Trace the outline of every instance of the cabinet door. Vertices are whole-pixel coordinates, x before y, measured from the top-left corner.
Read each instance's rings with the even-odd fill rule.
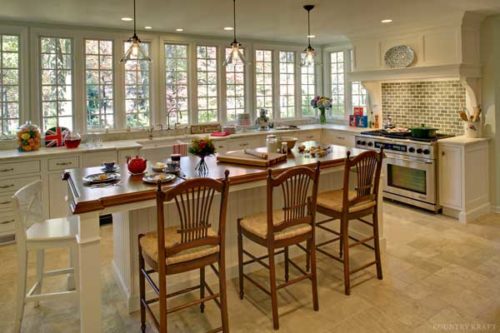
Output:
[[[235,150],[239,150],[252,148],[256,148],[260,146],[262,146],[262,144],[260,144],[260,139],[255,137],[248,137],[246,138],[233,139],[229,140],[228,141],[227,147],[229,151]]]
[[[458,147],[440,145],[439,162],[439,201],[442,206],[457,209],[462,209],[462,190],[463,186],[462,181],[463,177],[462,154],[462,149]]]
[[[315,141],[320,142],[321,140],[321,132],[317,130],[312,131],[300,132],[299,137],[298,135],[299,141]]]
[[[120,164],[125,163],[125,162],[129,156],[131,157],[139,154],[139,148],[134,148],[130,149],[122,149],[118,151],[117,158],[117,163]]]
[[[213,142],[216,149],[216,152],[220,153],[224,153],[228,151],[228,147],[227,140],[217,140]]]
[[[356,135],[345,132],[341,132],[332,130],[326,132],[325,138],[323,141],[324,144],[331,144],[349,147],[354,147],[355,145],[355,136]]]

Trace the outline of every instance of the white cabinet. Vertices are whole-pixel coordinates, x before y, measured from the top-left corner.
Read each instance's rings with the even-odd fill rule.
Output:
[[[134,148],[132,149],[124,149],[118,150],[117,155],[117,163],[119,164],[124,163],[127,159],[129,157],[135,156],[139,154],[140,149],[138,148]]]
[[[21,161],[18,161],[10,159],[0,164],[0,244],[10,242],[14,240],[15,226],[14,217],[14,213],[11,206],[11,197],[17,190],[31,182],[41,178],[41,164],[40,160],[32,159],[25,159]]]
[[[217,140],[213,142],[217,153],[224,153],[228,151],[228,147],[227,140]]]
[[[355,145],[355,133],[343,132],[345,131],[331,130],[328,129],[323,131],[322,143],[327,144],[331,144],[344,146],[349,147],[354,147]]]
[[[489,185],[489,148],[487,139],[476,139],[461,137],[456,137],[448,139],[439,140],[439,202],[443,209],[443,214],[449,216],[456,218],[461,222],[465,223],[471,221],[484,214],[490,212]]]
[[[262,146],[264,146],[265,138],[259,135],[260,136],[249,136],[242,138],[230,139],[226,140],[227,144],[227,151],[255,148]]]
[[[48,191],[49,201],[49,214],[50,218],[56,218],[63,217],[68,215],[68,206],[66,203],[66,199],[68,194],[67,189],[67,183],[62,180],[63,171],[67,169],[77,168],[80,167],[80,161],[81,155],[66,155],[62,157],[50,158],[46,160],[49,172],[48,177],[48,181],[49,187]]]
[[[309,141],[315,141],[320,142],[321,140],[321,130],[313,130],[309,131],[299,132],[297,136],[300,142]]]
[[[84,167],[94,167],[99,166],[103,164],[103,162],[113,161],[117,161],[117,151],[115,150],[109,150],[109,151],[87,152],[83,153],[82,156],[82,162],[81,166]]]

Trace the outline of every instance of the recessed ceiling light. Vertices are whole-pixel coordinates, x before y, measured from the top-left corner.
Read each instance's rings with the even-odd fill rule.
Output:
[[[176,31],[178,32],[182,32],[185,30],[182,28],[177,28]]]
[[[316,38],[316,35],[312,34],[307,36],[309,38]]]
[[[152,26],[145,26],[144,29],[149,30],[153,29],[152,28]]]
[[[381,20],[381,23],[391,23],[394,21],[391,19],[385,19]]]
[[[229,27],[224,27],[224,30],[229,31],[235,30],[233,29],[235,28],[231,27],[227,26]]]
[[[129,17],[122,17],[121,20],[126,22],[133,21],[133,18]]]

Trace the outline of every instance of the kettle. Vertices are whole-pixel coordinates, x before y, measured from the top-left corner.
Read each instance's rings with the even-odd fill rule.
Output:
[[[147,160],[137,155],[136,157],[132,158],[129,155],[127,158],[127,166],[129,171],[133,174],[139,174],[143,173],[146,169],[147,165]]]

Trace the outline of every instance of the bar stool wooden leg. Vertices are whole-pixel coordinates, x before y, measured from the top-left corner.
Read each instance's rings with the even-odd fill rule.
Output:
[[[268,252],[269,260],[270,282],[270,286],[272,305],[273,325],[273,329],[278,330],[279,328],[278,303],[277,298],[276,274],[275,260],[274,255],[274,249],[269,247]]]
[[[285,281],[288,282],[289,280],[289,248],[287,247],[285,247],[284,252],[285,276]]]
[[[228,314],[227,305],[227,295],[226,282],[225,275],[226,277],[225,266],[225,259],[221,258],[219,262],[219,280],[221,313],[222,330],[225,333],[229,332]]]
[[[374,211],[372,222],[373,221],[374,242],[375,252],[376,265],[377,273],[377,278],[381,280],[383,279],[382,267],[380,249],[379,239],[378,220],[378,216],[377,209],[375,209],[375,213]]]
[[[307,249],[310,254],[311,279],[313,300],[313,309],[316,311],[320,310],[319,309],[318,295],[317,286],[317,278],[316,255],[316,248],[315,244],[314,239],[311,239],[307,241]]]
[[[344,274],[345,294],[350,296],[350,278],[349,255],[349,246],[348,229],[348,225],[349,221],[345,215],[341,220],[341,237],[343,241],[343,254]]]
[[[36,260],[36,274],[37,286],[34,291],[34,294],[41,294],[43,282],[44,274],[44,249],[39,249],[41,250],[37,250],[36,255],[37,259]],[[39,301],[35,301],[34,303],[34,307],[39,307]]]
[[[142,272],[145,267],[145,264],[144,259],[142,255],[142,249],[140,243],[140,238],[144,235],[139,235],[138,239],[139,239],[138,251],[139,253],[139,276],[140,298],[140,305],[141,327],[141,331],[144,333],[146,330],[146,310],[143,301],[145,301],[145,278]]]
[[[240,223],[240,219],[237,220],[238,243],[238,258],[239,280],[239,293],[240,299],[244,299],[244,278],[243,273],[244,275],[243,268],[243,243],[241,227]]]
[[[14,332],[21,332],[22,321],[24,310],[25,303],[27,276],[27,252],[24,250],[21,251],[18,251],[19,255],[18,256],[18,260],[19,274],[17,294],[16,315]]]
[[[205,296],[205,267],[201,267],[203,268],[200,268],[200,299],[203,299]],[[200,309],[201,313],[205,313],[204,312],[205,305],[204,302],[201,302],[200,305]]]

